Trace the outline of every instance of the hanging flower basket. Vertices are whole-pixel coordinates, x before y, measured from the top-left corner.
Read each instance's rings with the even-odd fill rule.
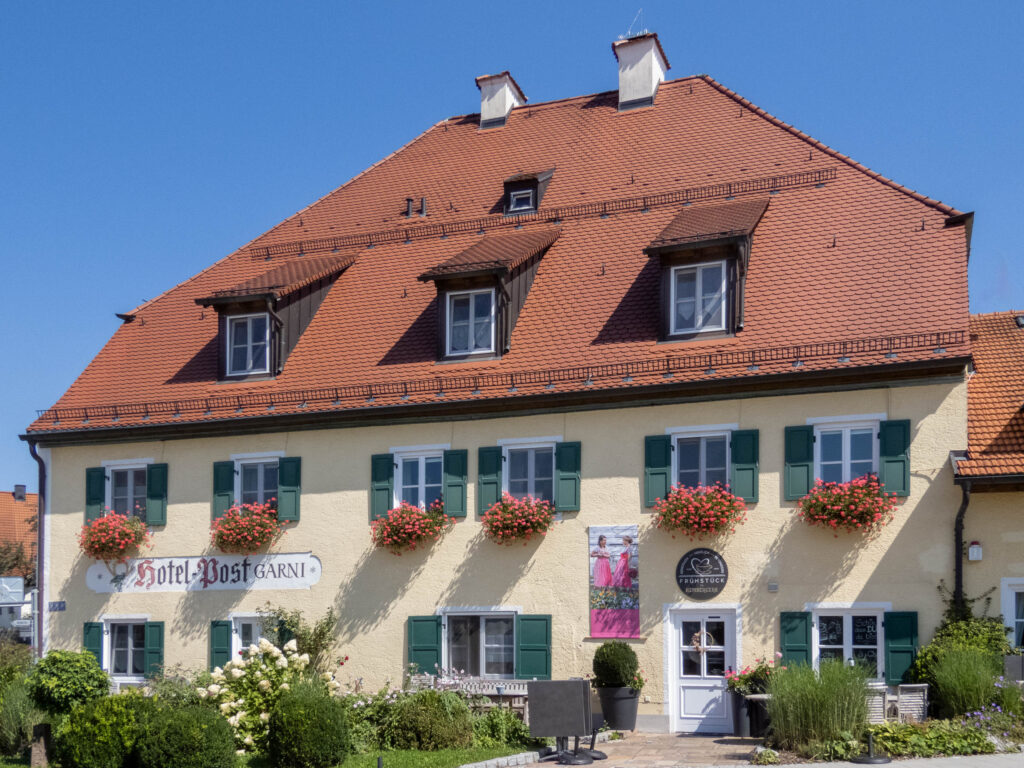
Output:
[[[140,552],[141,547],[151,545],[150,533],[142,519],[114,512],[107,509],[104,515],[89,522],[82,526],[79,539],[81,550],[86,556],[108,563],[123,563]]]
[[[374,545],[379,548],[385,548],[397,555],[416,549],[438,539],[455,524],[455,518],[445,515],[443,501],[437,500],[426,510],[403,501],[399,506],[389,511],[385,516],[371,522],[371,535]]]
[[[886,493],[875,475],[869,474],[846,483],[824,482],[819,479],[806,496],[799,500],[796,513],[811,526],[821,526],[834,531],[845,530],[849,532],[871,533],[880,529],[892,520],[896,507],[896,493]]]
[[[496,543],[509,545],[522,541],[524,545],[533,537],[544,536],[555,522],[555,513],[552,503],[529,496],[522,499],[517,499],[506,492],[502,494],[501,500],[491,506],[483,516],[483,529],[486,536]]]
[[[222,516],[211,522],[211,541],[216,548],[227,554],[253,554],[267,547],[283,535],[285,529],[283,524],[278,520],[275,501],[271,501],[263,504],[253,504],[233,505]]]
[[[721,485],[689,487],[675,485],[665,498],[655,503],[653,521],[655,526],[672,534],[673,538],[678,534],[684,535],[693,540],[735,532],[736,526],[746,522],[746,506],[744,501]]]

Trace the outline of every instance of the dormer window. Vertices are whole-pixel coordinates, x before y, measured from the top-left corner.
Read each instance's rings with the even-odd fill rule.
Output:
[[[725,330],[727,293],[726,266],[724,261],[672,268],[671,287],[671,334],[694,333],[714,330],[719,331]]]
[[[269,372],[270,323],[267,313],[228,317],[228,366],[227,375],[232,376]]]
[[[447,356],[494,353],[495,305],[495,293],[493,289],[453,292],[447,294]]]
[[[524,190],[510,193],[509,205],[508,207],[509,213],[517,213],[535,210],[534,195],[533,190]]]

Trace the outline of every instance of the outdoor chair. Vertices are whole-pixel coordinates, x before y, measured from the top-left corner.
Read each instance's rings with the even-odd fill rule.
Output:
[[[922,722],[926,719],[928,705],[927,684],[902,684],[897,687],[897,709],[899,722]]]
[[[888,694],[888,687],[886,683],[882,682],[869,682],[867,699],[868,709],[868,721],[872,724],[880,724],[885,722],[887,718]]]

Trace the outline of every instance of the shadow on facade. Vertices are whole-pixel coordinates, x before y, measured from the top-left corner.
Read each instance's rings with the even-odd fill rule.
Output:
[[[371,631],[380,625],[422,572],[427,562],[434,555],[430,546],[412,552],[404,553],[399,557],[375,547],[364,550],[350,572],[350,576],[343,581],[333,605],[338,615],[335,636],[340,647],[359,635]],[[425,608],[424,613],[433,612]]]
[[[538,537],[526,543],[506,546],[500,545],[488,540],[481,529],[467,543],[465,554],[454,571],[454,576],[439,596],[437,605],[451,607],[482,606],[497,606],[502,604],[532,569],[533,561],[545,537]]]
[[[249,592],[243,589],[227,589],[225,590],[186,591],[182,594],[171,629],[172,634],[177,634],[187,640],[208,642],[212,620],[225,620]],[[217,557],[221,552],[208,546],[198,557]]]

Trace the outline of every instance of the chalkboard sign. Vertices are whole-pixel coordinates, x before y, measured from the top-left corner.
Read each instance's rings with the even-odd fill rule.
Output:
[[[592,727],[590,707],[590,683],[585,680],[569,680],[565,681],[528,681],[527,688],[530,715],[529,732],[534,738],[547,737],[562,737],[588,735]]]
[[[686,596],[694,600],[704,601],[719,595],[724,589],[728,579],[728,568],[722,556],[711,549],[698,548],[689,551],[679,561],[676,568],[676,580],[679,587]]]

